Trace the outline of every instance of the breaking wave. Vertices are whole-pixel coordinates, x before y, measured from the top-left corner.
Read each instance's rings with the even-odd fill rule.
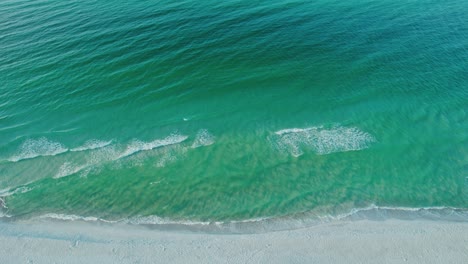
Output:
[[[159,139],[149,142],[144,142],[139,140],[135,140],[129,144],[123,153],[118,157],[119,159],[125,157],[132,155],[141,151],[150,150],[160,147],[172,145],[180,143],[184,141],[188,138],[188,136],[175,134],[173,134],[163,139]]]
[[[105,147],[110,145],[113,141],[103,141],[94,139],[86,141],[84,145],[74,148],[70,149],[66,147],[61,143],[43,137],[38,139],[28,139],[22,143],[18,150],[16,154],[11,157],[7,159],[7,161],[14,162],[40,157],[49,156],[54,156],[68,152],[78,152],[97,149]]]
[[[52,141],[44,137],[37,139],[29,139],[22,143],[17,154],[7,159],[7,160],[12,162],[16,162],[27,159],[30,159],[42,156],[53,156],[69,151],[60,143]]]
[[[69,162],[63,163],[58,170],[54,178],[59,178],[79,173],[80,172],[88,172],[93,168],[102,164],[115,161],[132,156],[143,151],[148,151],[160,148],[181,144],[189,138],[188,136],[174,133],[162,139],[156,139],[149,142],[145,142],[137,139],[133,140],[127,144],[111,144],[111,142],[99,141],[89,141],[88,146],[97,146],[99,147],[92,148],[88,147],[87,150],[94,150],[86,155],[85,159],[86,161],[81,163]],[[168,164],[177,160],[179,156],[184,154],[188,149],[196,147],[207,146],[214,143],[214,136],[204,129],[197,133],[192,144],[182,147],[174,149],[162,150],[157,153],[158,159],[156,163],[156,167],[164,167]]]
[[[199,232],[228,233],[260,233],[303,228],[335,221],[384,220],[390,219],[409,220],[441,220],[459,222],[468,222],[468,208],[440,207],[392,207],[371,205],[363,208],[354,208],[344,213],[335,215],[327,214],[321,214],[314,211],[310,211],[287,216],[257,218],[241,220],[227,221],[208,221],[174,220],[153,215],[147,216],[139,216],[117,220],[109,220],[91,216],[84,216],[60,214],[46,214],[38,217],[41,219],[50,219],[64,221],[81,221],[92,222],[115,223],[135,225],[141,225],[156,229],[171,230],[185,230]]]
[[[299,128],[284,129],[277,131],[269,138],[275,148],[282,152],[285,152],[295,157],[303,155],[306,150],[311,150],[319,155],[323,155],[338,152],[352,151],[361,150],[369,147],[371,143],[375,142],[375,138],[370,134],[353,127],[336,127],[328,129],[321,127],[312,127],[303,129]]]
[[[92,140],[90,140],[86,141],[84,145],[79,147],[70,149],[71,152],[75,152],[88,150],[92,150],[105,147],[110,145],[112,142],[112,140],[108,141],[102,141],[94,139]]]

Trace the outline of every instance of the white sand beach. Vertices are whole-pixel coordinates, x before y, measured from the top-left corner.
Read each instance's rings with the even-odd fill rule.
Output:
[[[322,224],[302,229],[256,234],[212,234],[155,230],[140,226],[116,225],[107,225],[83,222],[40,222],[0,223],[0,263],[270,263],[459,263],[468,263],[468,223],[421,220],[406,221],[400,220],[391,220],[379,221],[361,220],[359,221],[340,221]]]

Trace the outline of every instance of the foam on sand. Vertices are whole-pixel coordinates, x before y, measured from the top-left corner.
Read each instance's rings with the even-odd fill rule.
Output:
[[[76,215],[59,214],[49,213],[51,214],[46,214],[39,217],[41,219],[53,219],[67,221],[77,221],[94,222],[101,221],[99,222],[113,223],[117,223],[117,221],[111,221],[91,216],[89,217],[80,216]]]
[[[284,129],[275,132],[270,138],[270,140],[278,150],[288,153],[296,157],[301,156],[307,150],[311,150],[320,155],[323,155],[338,152],[352,151],[361,150],[369,147],[376,139],[369,133],[362,131],[355,127],[344,127],[338,126],[329,129],[321,127],[297,128]]]
[[[155,215],[141,216],[119,219],[106,219],[94,216],[86,216],[50,213],[40,216],[39,219],[49,218],[62,221],[74,221],[97,222],[147,226],[153,229],[162,229],[169,228],[172,230],[180,230],[214,233],[248,234],[255,233],[265,233],[275,231],[280,231],[306,228],[332,222],[364,220],[425,220],[455,222],[468,222],[468,208],[440,207],[391,207],[372,205],[367,207],[359,208],[352,208],[339,214],[332,214],[318,210],[313,210],[286,216],[268,217],[223,221],[205,221],[185,219],[173,219]],[[149,184],[158,184],[160,180]]]

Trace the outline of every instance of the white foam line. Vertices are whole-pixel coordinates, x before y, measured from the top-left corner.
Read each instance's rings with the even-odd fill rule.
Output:
[[[350,212],[337,215],[337,216],[328,215],[320,217],[322,219],[328,218],[329,219],[334,219],[339,220],[347,218],[360,212],[363,212],[375,210],[401,211],[414,212],[422,211],[437,210],[450,210],[454,211],[461,210],[468,210],[468,208],[446,207],[442,206],[426,207],[398,207],[378,206],[374,204],[363,208],[354,208],[350,210]]]
[[[21,149],[18,154],[8,159],[8,161],[12,162],[16,162],[27,159],[30,159],[43,156],[53,156],[58,155],[64,153],[68,151],[63,145],[57,142],[51,141],[44,137],[37,139],[29,139],[24,142],[23,143],[20,148]]]
[[[21,193],[25,193],[30,191],[34,189],[26,186],[22,186],[20,187],[15,188],[11,188],[5,189],[0,191],[0,197],[5,197],[10,196],[14,194]]]
[[[41,219],[47,218],[68,221],[81,221],[92,222],[119,223],[135,225],[171,225],[194,226],[216,226],[223,229],[231,230],[232,225],[240,224],[259,223],[270,221],[274,221],[272,223],[279,221],[285,224],[282,229],[271,225],[272,230],[280,230],[294,228],[302,228],[308,225],[306,219],[296,218],[293,217],[296,215],[286,216],[255,218],[242,220],[226,221],[201,221],[179,220],[174,220],[153,215],[149,216],[137,216],[125,219],[117,220],[108,220],[92,216],[85,216],[49,213],[38,217]],[[443,206],[437,207],[380,207],[372,204],[371,206],[363,208],[353,208],[348,213],[340,214],[336,216],[329,215],[319,216],[313,216],[310,220],[318,219],[322,222],[336,221],[343,220],[362,211],[380,210],[405,211],[414,212],[428,210],[450,210],[455,211],[459,210],[468,212],[468,208],[444,207]],[[286,220],[291,220],[291,223],[284,222]],[[301,221],[302,224],[296,225],[298,224],[297,220]],[[313,221],[308,224],[314,223],[318,223]]]
[[[153,215],[149,216],[140,216],[132,217],[122,221],[127,224],[142,225],[173,225],[196,226],[218,226],[220,227],[226,225],[238,224],[253,223],[261,222],[272,219],[268,217],[258,218],[254,218],[242,220],[222,221],[202,221],[180,220],[175,220],[167,218],[160,217],[158,216]]]
[[[354,151],[368,148],[371,143],[376,141],[373,136],[354,127],[342,127],[338,126],[328,129],[318,126],[320,127],[300,128],[293,128],[276,131],[270,139],[278,150],[287,152],[295,157],[299,157],[308,149],[312,150],[318,154],[323,155],[338,152]]]
[[[93,140],[89,140],[82,146],[70,149],[58,142],[52,141],[44,137],[37,139],[29,139],[25,141],[21,144],[20,149],[17,154],[5,160],[11,162],[16,162],[28,159],[33,159],[33,158],[49,156],[54,156],[68,152],[78,152],[97,149],[105,147],[110,145],[114,140],[107,141],[103,141],[94,139]]]
[[[108,146],[113,142],[112,140],[108,141],[92,140],[88,140],[90,141],[84,142],[86,143],[82,146],[75,148],[69,150],[72,152],[77,152],[81,151],[92,150],[102,148]]]
[[[305,129],[300,128],[296,128],[286,129],[280,130],[275,132],[276,135],[282,135],[292,133],[300,133],[309,131],[316,130],[320,129],[322,127],[313,127],[309,128],[305,128]]]
[[[124,221],[124,223],[136,225],[168,225],[173,224],[191,226],[196,225],[200,225],[204,226],[213,224],[218,225],[222,223],[223,222],[214,222],[194,221],[172,220],[163,218],[156,216],[144,216],[146,217],[137,216]]]
[[[176,144],[180,143],[184,141],[189,137],[187,136],[174,134],[167,137],[163,139],[159,139],[149,142],[142,142],[144,141],[135,140],[128,146],[127,147],[125,151],[116,158],[118,159],[123,158],[134,154],[143,151],[151,150],[157,148]]]
[[[112,221],[99,218],[91,216],[87,217],[75,215],[58,214],[50,213],[51,214],[46,214],[39,217],[40,218],[42,219],[47,218],[60,220],[71,221],[77,221],[79,220],[89,222],[94,222],[99,221],[109,223],[117,223],[120,221]]]
[[[116,220],[109,220],[93,216],[85,216],[62,214],[49,213],[39,216],[40,219],[54,219],[66,221],[78,221],[95,222],[97,221],[109,223],[120,223],[136,225],[173,225],[196,226],[204,226],[213,225],[218,226],[234,224],[241,223],[251,223],[260,222],[270,219],[268,218],[256,218],[243,220],[233,221],[201,221],[179,220],[174,220],[153,215],[147,216],[137,216],[126,219]]]
[[[4,197],[0,197],[0,208],[3,208],[8,209],[8,207],[7,207],[4,199],[2,198]]]

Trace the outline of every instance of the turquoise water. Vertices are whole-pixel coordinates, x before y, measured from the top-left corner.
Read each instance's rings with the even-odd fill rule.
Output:
[[[241,221],[252,219],[289,217],[306,213],[316,216],[337,216],[358,208],[422,208],[467,210],[468,201],[468,3],[464,1],[324,1],[134,1],[27,1],[13,0],[0,2],[0,193],[3,207],[2,214],[12,219],[94,217],[107,220],[138,219],[146,223],[153,221]]]

